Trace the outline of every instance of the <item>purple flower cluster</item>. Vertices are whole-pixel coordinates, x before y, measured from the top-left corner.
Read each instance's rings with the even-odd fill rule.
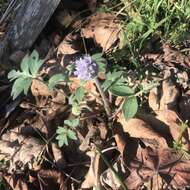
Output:
[[[84,81],[92,79],[97,75],[98,67],[97,65],[92,59],[89,55],[86,55],[82,57],[75,61],[75,70],[74,75],[78,77],[81,80],[86,80]]]

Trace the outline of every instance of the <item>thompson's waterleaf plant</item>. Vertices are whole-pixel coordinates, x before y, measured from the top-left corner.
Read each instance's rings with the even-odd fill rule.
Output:
[[[31,54],[32,55],[26,55],[23,59],[21,63],[20,69],[22,70],[18,71],[20,70],[11,70],[8,74],[8,79],[11,81],[15,80],[14,81],[12,89],[11,95],[13,98],[13,100],[17,98],[23,91],[26,96],[27,94],[32,82],[32,80],[37,78],[37,75],[40,68],[42,66],[43,60],[39,59],[39,55],[38,55],[37,51],[34,50]]]
[[[102,53],[97,53],[91,56],[89,55],[85,55],[76,60],[73,64],[67,66],[65,72],[53,75],[45,82],[38,74],[40,68],[44,60],[40,60],[37,52],[33,51],[30,55],[26,55],[22,61],[20,70],[13,70],[9,72],[8,77],[10,81],[14,81],[11,94],[13,97],[13,99],[17,98],[23,91],[26,96],[34,78],[41,81],[48,86],[49,90],[60,90],[61,86],[57,86],[59,83],[63,88],[70,89],[69,85],[74,81],[70,80],[70,76],[76,76],[80,81],[79,86],[74,90],[66,92],[66,96],[68,99],[68,104],[71,105],[71,113],[78,118],[71,120],[65,120],[63,128],[59,126],[56,132],[57,136],[56,137],[59,146],[68,145],[70,139],[75,141],[77,138],[76,131],[76,127],[79,126],[80,117],[83,110],[83,106],[89,107],[88,105],[84,105],[86,96],[89,92],[84,88],[84,84],[89,80],[94,83],[101,99],[102,100],[102,104],[105,110],[105,115],[110,122],[115,116],[114,115],[118,110],[123,112],[126,120],[134,117],[138,109],[138,105],[137,96],[143,92],[147,92],[149,89],[142,87],[142,90],[139,86],[140,92],[128,85],[126,78],[124,76],[125,71],[121,69],[121,67],[114,66],[110,71],[106,72],[106,59],[102,57]],[[122,97],[123,101],[119,107],[113,105],[113,101],[115,98],[110,98],[110,96],[116,97],[118,96]],[[101,73],[103,72],[105,79],[99,80],[99,73]]]

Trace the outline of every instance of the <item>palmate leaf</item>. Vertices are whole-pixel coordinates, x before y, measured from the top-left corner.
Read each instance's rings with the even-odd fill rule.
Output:
[[[30,59],[29,62],[29,68],[30,72],[33,77],[36,77],[37,74],[44,61],[44,60],[39,59],[39,55],[37,51],[35,49],[30,56],[29,59]]]
[[[31,85],[32,81],[32,79],[30,78],[17,78],[14,83],[12,88],[11,95],[13,98],[14,101],[23,91],[26,96],[28,91],[28,90]]]
[[[20,77],[21,75],[22,77],[22,73],[20,71],[12,70],[8,73],[8,79],[11,81],[15,80],[15,79]]]
[[[68,137],[73,140],[77,140],[76,133],[70,129],[68,129],[67,134]]]
[[[63,147],[61,146],[66,145],[68,146],[68,139],[75,140],[77,140],[76,134],[73,130],[62,127],[58,127],[58,130],[57,128],[56,132],[58,135],[56,136],[56,140],[58,140],[58,143],[59,147]]]
[[[79,118],[75,118],[77,119],[70,120],[66,120],[65,119],[64,124],[72,128],[76,128],[79,124],[80,122]]]
[[[26,96],[31,85],[33,79],[37,77],[37,74],[43,62],[43,60],[39,60],[39,56],[37,52],[37,51],[34,50],[30,56],[28,55],[25,56],[22,61],[20,67],[21,70],[20,71],[12,70],[8,73],[8,79],[11,81],[15,80],[13,85],[11,94],[14,100],[15,99],[16,99],[23,91]]]
[[[134,95],[133,97],[126,98],[122,108],[123,113],[126,120],[130,119],[130,118],[134,117],[137,112],[138,108],[138,104],[137,99]]]
[[[23,59],[20,66],[22,73],[29,74],[27,75],[31,74],[29,72],[29,63],[30,59],[28,55],[26,55]]]

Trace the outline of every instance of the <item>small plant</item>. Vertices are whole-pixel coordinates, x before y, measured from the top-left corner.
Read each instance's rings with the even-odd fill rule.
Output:
[[[118,67],[113,67],[110,71],[106,72],[106,60],[102,56],[102,54],[98,53],[91,56],[89,55],[85,55],[76,60],[74,63],[68,66],[64,73],[56,74],[51,77],[47,82],[43,81],[38,74],[40,68],[44,60],[40,60],[38,54],[35,50],[30,56],[26,56],[21,63],[21,70],[19,71],[13,70],[8,74],[8,78],[12,81],[14,80],[14,82],[11,95],[13,96],[13,99],[17,98],[23,91],[26,96],[29,89],[33,79],[42,81],[46,84],[50,90],[59,90],[57,87],[61,82],[64,86],[68,86],[72,84],[72,81],[70,80],[70,76],[75,76],[80,80],[80,84],[74,92],[68,92],[68,101],[72,108],[71,111],[73,115],[77,116],[77,119],[64,121],[64,126],[62,127],[59,126],[56,132],[57,134],[56,138],[60,147],[64,145],[68,145],[69,139],[76,140],[76,128],[79,124],[80,117],[82,110],[82,104],[84,104],[86,96],[88,93],[84,87],[84,85],[87,81],[91,80],[96,86],[102,101],[102,103],[105,109],[105,117],[110,121],[120,112],[122,111],[124,115],[126,120],[134,117],[138,109],[138,105],[137,96],[148,91],[152,86],[149,88],[142,87],[137,90],[137,87],[129,86],[125,77],[124,78],[125,71]],[[123,99],[119,106],[114,106],[114,102],[118,95]],[[100,73],[104,73],[105,79],[101,82],[98,76]],[[108,99],[108,94],[116,98],[110,98],[113,100]]]
[[[68,142],[69,139],[73,140],[77,140],[76,133],[74,132],[75,128],[79,125],[79,119],[77,118],[78,119],[70,120],[65,120],[64,123],[64,127],[58,127],[57,132],[56,130],[57,135],[56,138],[58,141],[58,143],[59,147],[63,147],[61,146],[70,144]]]
[[[8,73],[8,79],[11,81],[15,80],[13,85],[11,94],[13,98],[13,100],[17,98],[23,91],[26,96],[32,83],[33,78],[34,79],[37,79],[38,72],[41,66],[42,66],[43,60],[40,60],[37,51],[33,51],[31,55],[30,56],[28,55],[25,56],[21,63],[21,70],[19,71],[13,70]]]

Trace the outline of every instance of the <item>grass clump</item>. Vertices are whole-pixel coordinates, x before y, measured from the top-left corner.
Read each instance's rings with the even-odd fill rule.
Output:
[[[138,57],[142,50],[146,47],[149,42],[156,40],[160,42],[169,42],[175,45],[176,44],[187,39],[189,35],[188,34],[189,27],[190,21],[190,0],[127,0],[115,0],[110,2],[104,1],[103,10],[109,12],[113,12],[122,19],[121,26],[121,33],[119,49],[116,53],[116,61],[118,61],[117,58],[123,59],[130,56],[132,61],[137,67]],[[123,51],[123,47],[125,49],[126,46],[130,53],[126,57],[126,51]]]
[[[136,0],[132,1],[120,0],[123,4],[122,10],[120,9],[121,14],[125,16],[124,17],[122,28],[124,39],[123,39],[125,43],[128,41],[137,45],[139,44],[141,49],[143,42],[152,36],[159,36],[162,40],[166,40],[175,43],[179,41],[183,37],[184,39],[189,28],[190,8],[190,0],[179,0],[175,1],[167,0]]]

